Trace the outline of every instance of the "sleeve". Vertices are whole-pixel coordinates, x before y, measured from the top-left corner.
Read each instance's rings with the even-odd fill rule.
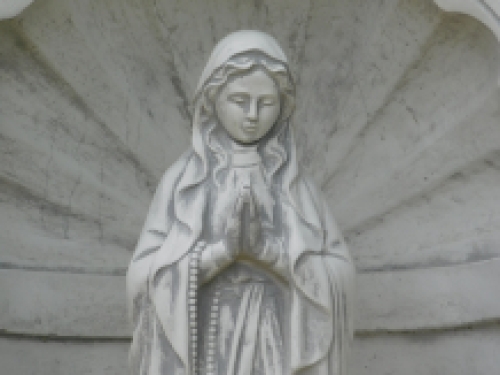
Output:
[[[169,217],[168,212],[172,197],[174,187],[177,176],[181,173],[183,164],[180,159],[170,168],[166,171],[159,184],[154,195],[148,211],[147,217],[134,252],[127,273],[126,281],[127,295],[127,305],[132,323],[137,319],[137,310],[134,306],[134,300],[140,295],[147,290],[147,281],[151,264],[154,257],[152,255],[160,248],[172,225],[172,221]]]
[[[292,333],[297,339],[292,347],[292,368],[304,375],[325,375],[330,374],[345,375],[347,370],[348,355],[353,335],[353,318],[354,280],[355,270],[345,242],[320,191],[316,190],[314,185],[309,184],[309,219],[317,218],[316,224],[321,231],[316,231],[316,237],[312,235],[303,238],[297,237],[296,242],[303,241],[302,248],[307,249],[313,246],[318,250],[303,252],[292,270],[295,289],[293,290],[291,311],[292,317]],[[306,337],[315,337],[314,341],[308,341]],[[297,226],[294,231],[301,227]]]
[[[282,277],[286,280],[289,280],[289,262],[286,249],[283,240],[280,238],[276,238],[268,238],[265,240],[262,248],[257,255],[257,260],[258,260],[266,264],[276,273]]]
[[[227,249],[223,241],[220,241],[215,243],[204,246],[200,257],[200,270],[201,272],[200,283],[205,283],[211,280],[215,276],[223,269],[227,267],[233,260],[231,255]]]
[[[355,268],[343,237],[338,228],[332,216],[329,208],[326,202],[322,198],[323,216],[323,222],[325,229],[324,255],[323,255],[325,267],[329,277],[333,307],[332,315],[334,323],[333,330],[334,328],[332,343],[329,358],[329,368],[336,369],[336,373],[340,375],[345,375],[347,371],[348,356],[352,343],[354,330],[353,329],[353,302],[355,297],[354,292]]]

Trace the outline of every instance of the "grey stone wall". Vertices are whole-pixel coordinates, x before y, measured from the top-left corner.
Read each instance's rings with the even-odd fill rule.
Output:
[[[124,374],[130,331],[126,317],[124,274],[158,178],[190,143],[189,100],[204,63],[215,42],[230,31],[242,28],[262,29],[274,35],[283,45],[291,61],[298,84],[297,110],[294,121],[303,165],[326,194],[355,259],[359,273],[356,330],[351,373],[356,375],[409,374],[449,375],[496,374],[500,365],[500,302],[495,293],[500,281],[500,93],[497,78],[500,65],[497,40],[487,28],[470,17],[441,12],[431,0],[366,1],[359,0],[263,1],[248,2],[210,1],[200,2],[132,0],[81,1],[49,0],[35,2],[15,19],[0,21],[0,286],[0,372],[13,375]]]

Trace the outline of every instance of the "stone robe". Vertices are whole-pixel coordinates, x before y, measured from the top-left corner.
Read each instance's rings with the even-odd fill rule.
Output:
[[[207,285],[231,286],[227,281],[232,272],[244,277],[250,276],[250,281],[244,288],[236,282],[231,285],[240,298],[218,312],[220,318],[228,318],[219,328],[217,348],[219,374],[249,374],[270,373],[261,369],[272,368],[275,374],[344,375],[346,370],[346,353],[352,336],[351,317],[352,282],[354,271],[351,259],[323,198],[310,181],[298,173],[294,183],[294,202],[283,200],[280,205],[286,234],[285,249],[287,256],[287,279],[280,283],[275,276],[256,271],[247,265],[236,265]],[[203,220],[209,194],[207,183],[188,184],[199,171],[196,152],[190,151],[177,161],[164,175],[157,189],[127,275],[128,302],[134,329],[130,358],[132,373],[136,375],[193,375],[193,359],[190,354],[188,286],[190,265],[189,258],[198,241],[203,240]],[[242,352],[239,348],[237,355],[229,352],[238,334],[245,339],[247,334],[254,345],[250,354],[258,363],[252,368],[242,368]],[[206,304],[213,296],[213,291],[201,287],[200,304]],[[227,348],[221,344],[221,334],[232,343]],[[252,324],[259,328],[256,333],[244,329]],[[205,350],[202,343],[199,361],[202,365]],[[200,322],[201,343],[203,341],[203,327],[208,326]]]

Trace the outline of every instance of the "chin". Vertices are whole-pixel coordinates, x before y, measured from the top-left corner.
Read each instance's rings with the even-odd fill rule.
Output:
[[[238,134],[237,136],[233,137],[231,137],[235,142],[244,145],[249,145],[257,143],[262,137],[257,135],[258,134]]]
[[[251,145],[256,143],[260,140],[259,139],[255,139],[251,138],[253,139],[240,139],[235,141],[238,143],[244,145]]]

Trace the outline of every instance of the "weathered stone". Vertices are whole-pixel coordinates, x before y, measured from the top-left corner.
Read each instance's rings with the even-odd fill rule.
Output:
[[[467,329],[458,331],[441,332],[437,331],[419,332],[403,335],[386,335],[361,337],[355,340],[350,368],[353,374],[361,375],[384,374],[394,375],[399,374],[425,375],[436,374],[465,375],[488,375],[495,374],[498,370],[498,352],[500,348],[500,333],[497,326],[492,325],[472,330]]]
[[[13,375],[67,375],[71,374],[100,375],[123,375],[128,373],[127,362],[128,342],[117,342],[53,341],[33,338],[12,338],[0,338],[0,361],[2,365],[2,372]]]
[[[390,271],[360,274],[358,284],[359,301],[357,310],[358,316],[355,326],[361,331],[416,331],[420,329],[435,329],[461,326],[484,321],[498,320],[500,316],[500,301],[492,296],[493,285],[500,283],[500,257],[493,260],[455,266],[396,271]]]
[[[68,273],[63,273],[22,270],[0,270],[0,328],[3,332],[41,336],[45,335],[54,336],[81,337],[110,337],[114,338],[127,337],[131,334],[127,322],[127,316],[125,306],[124,277],[109,276],[96,274],[77,274],[68,269]]]
[[[191,133],[189,104],[206,57],[216,41],[234,29],[259,29],[272,33],[283,46],[299,84],[295,125],[300,157],[307,171],[324,191],[345,234],[359,271],[357,330],[363,336],[356,341],[352,373],[491,374],[497,370],[495,329],[476,327],[499,319],[499,306],[492,294],[498,284],[498,258],[500,254],[498,156],[500,142],[498,72],[498,8],[493,0],[435,0],[445,10],[466,12],[480,20],[484,25],[467,16],[441,12],[432,0],[364,1],[287,1],[240,2],[218,1],[185,3],[120,0],[93,1],[37,0],[17,18],[0,23],[0,281],[0,330],[15,334],[83,338],[127,336],[123,276],[155,185],[163,172],[188,145]],[[126,345],[116,344],[1,339],[0,361],[11,374],[124,373]],[[0,5],[0,18],[12,16],[28,3],[21,0]],[[454,334],[446,330],[471,325],[471,332]]]

